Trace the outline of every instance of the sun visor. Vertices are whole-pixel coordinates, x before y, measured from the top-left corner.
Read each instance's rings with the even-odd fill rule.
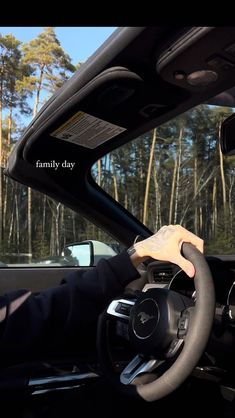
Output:
[[[113,67],[104,71],[77,92],[51,115],[47,115],[45,111],[35,122],[33,127],[34,133],[29,137],[24,145],[23,154],[23,158],[29,161],[40,154],[43,147],[50,148],[51,146],[63,148],[73,145],[81,147],[85,150],[94,149],[100,146],[106,142],[122,135],[142,125],[147,121],[155,118],[165,112],[169,105],[166,104],[166,96],[162,94],[150,84],[144,81],[141,76],[132,71],[124,67]]]
[[[221,127],[220,144],[222,152],[225,155],[231,155],[235,154],[235,114],[231,115],[231,116],[224,120]]]

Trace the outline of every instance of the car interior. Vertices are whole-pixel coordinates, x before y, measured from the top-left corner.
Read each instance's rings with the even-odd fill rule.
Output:
[[[2,401],[11,399],[14,411],[22,408],[22,416],[74,416],[85,410],[88,417],[99,411],[105,416],[133,413],[137,415],[159,413],[169,416],[173,413],[192,417],[209,411],[213,417],[234,417],[235,410],[235,247],[228,254],[218,253],[216,249],[203,256],[185,243],[182,252],[196,266],[196,277],[193,281],[175,264],[150,259],[139,266],[140,278],[129,284],[101,315],[93,331],[88,330],[84,341],[75,340],[69,347],[56,347],[53,353],[43,353],[40,358],[29,357],[28,361],[12,360],[12,364],[1,362],[0,388]],[[117,29],[105,42],[47,102],[32,121],[14,147],[4,173],[8,178],[31,188],[80,213],[112,236],[124,248],[130,247],[138,237],[143,240],[153,234],[154,230],[95,180],[93,167],[101,159],[134,142],[137,137],[148,140],[147,133],[185,114],[198,106],[207,105],[209,110],[222,106],[226,115],[220,126],[219,141],[224,160],[235,153],[233,108],[235,103],[235,27],[210,27],[160,26],[156,27],[126,27]],[[72,267],[59,266],[0,267],[0,294],[22,288],[36,292],[58,285],[68,272],[96,268],[79,264]],[[77,162],[72,170],[38,169],[37,162],[54,160],[62,164],[65,160]],[[158,326],[144,335],[145,323],[157,316]],[[235,203],[232,178],[228,191],[230,214]],[[190,166],[184,170],[192,173],[196,163],[191,155]],[[219,232],[222,238],[224,225],[221,220]],[[184,213],[182,212],[182,224],[186,227]],[[212,171],[207,181],[213,182]],[[212,193],[206,197],[214,202]],[[235,234],[235,228],[231,223],[231,231]],[[185,209],[190,210],[190,200]],[[130,198],[135,201],[134,193]]]

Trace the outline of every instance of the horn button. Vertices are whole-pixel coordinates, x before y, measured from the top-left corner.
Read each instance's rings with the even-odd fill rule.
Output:
[[[132,309],[129,324],[129,330],[130,342],[139,353],[158,356],[158,358],[164,358],[164,354],[171,343],[173,339],[177,338],[178,329],[178,325],[181,314],[188,306],[192,305],[192,301],[189,299],[173,291],[162,289],[155,288],[142,293]]]
[[[155,300],[151,298],[147,298],[140,302],[136,310],[136,313],[133,319],[133,330],[136,336],[141,339],[145,339],[151,336],[154,332],[158,324],[160,315],[159,314],[158,304]]]

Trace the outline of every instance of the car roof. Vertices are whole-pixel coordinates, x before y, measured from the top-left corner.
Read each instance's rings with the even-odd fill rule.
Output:
[[[235,76],[235,27],[205,27],[163,26],[161,27],[143,27],[121,28],[115,31],[111,36],[51,98],[28,127],[16,145],[9,159],[6,174],[18,181],[44,193],[60,201],[75,210],[79,210],[96,223],[115,235],[122,243],[129,244],[136,235],[148,236],[151,232],[94,183],[90,170],[95,161],[105,154],[160,124],[196,105],[207,101],[211,98],[234,86]],[[55,161],[75,162],[74,170],[60,170],[36,169],[36,161]],[[212,82],[192,85],[188,77],[201,71],[213,78]],[[75,128],[77,137],[73,143],[69,137]],[[84,124],[91,127],[90,131],[83,128]]]

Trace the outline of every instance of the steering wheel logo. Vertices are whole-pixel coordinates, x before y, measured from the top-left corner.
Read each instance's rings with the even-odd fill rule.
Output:
[[[154,315],[150,315],[144,312],[141,312],[136,316],[140,317],[140,321],[143,325],[144,324],[150,320],[151,319],[155,318],[155,316]]]

